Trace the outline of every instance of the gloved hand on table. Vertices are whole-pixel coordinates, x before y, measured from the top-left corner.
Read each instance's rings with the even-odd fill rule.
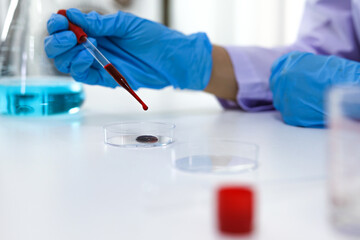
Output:
[[[326,107],[326,98],[327,90],[334,85],[360,85],[360,65],[359,63],[334,56],[323,56],[310,53],[295,52],[291,52],[279,58],[273,65],[270,80],[270,87],[273,94],[273,103],[275,108],[280,111],[284,122],[291,125],[307,127],[321,127],[325,126]]]
[[[116,14],[108,15],[101,15],[95,12],[85,14],[76,9],[68,9],[67,14],[68,19],[73,23],[79,26],[87,33],[89,38],[105,56],[124,76],[133,90],[142,87],[158,89],[171,85],[175,88],[185,89],[202,90],[207,86],[210,78],[212,66],[212,46],[205,33],[200,33],[189,35],[185,35],[155,22],[140,18],[131,14],[120,11]],[[65,17],[54,13],[48,21],[47,27],[50,35],[45,40],[45,50],[49,58],[54,58],[55,65],[59,71],[70,74],[75,80],[89,84],[116,87],[117,83],[110,76],[82,45],[77,45],[77,40],[74,33],[68,30],[68,22]]]

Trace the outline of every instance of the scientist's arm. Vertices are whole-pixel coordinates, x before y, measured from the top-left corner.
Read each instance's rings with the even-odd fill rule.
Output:
[[[292,125],[308,127],[321,127],[325,126],[326,106],[326,91],[335,85],[342,84],[359,85],[359,79],[358,75],[360,67],[358,63],[359,59],[359,43],[356,35],[360,33],[360,6],[357,1],[318,0],[316,1],[308,2],[307,7],[299,35],[298,41],[294,44],[294,48],[301,49],[304,53],[296,52],[292,52],[283,56],[274,63],[272,69],[272,74],[270,78],[270,86],[273,96],[273,103],[276,109],[280,111],[284,122]],[[317,53],[316,55],[305,52]]]
[[[269,78],[271,74],[271,67],[276,60],[283,55],[292,51],[303,51],[326,55],[335,55],[354,60],[359,60],[359,44],[355,35],[355,28],[354,23],[360,26],[360,20],[352,15],[352,9],[351,0],[318,0],[316,1],[308,1],[306,5],[300,30],[298,40],[293,44],[286,47],[272,48],[233,46],[226,47],[232,62],[236,79],[239,87],[236,99],[236,102],[225,101],[221,101],[225,107],[234,107],[236,103],[238,107],[248,111],[260,111],[273,109],[273,94],[270,90],[269,85]],[[356,10],[360,16],[360,6]]]
[[[359,43],[356,34],[359,34],[360,26],[360,6],[357,0],[315,0],[317,1],[308,0],[306,4],[305,11],[299,31],[298,38],[294,46],[296,48],[303,51],[311,52],[323,55],[336,55],[347,59],[359,61],[360,60]]]
[[[213,47],[212,56],[213,64],[210,81],[204,91],[213,94],[219,98],[236,101],[236,95],[238,91],[238,86],[236,81],[234,72],[232,64],[229,56],[226,50],[222,47],[214,45]]]
[[[158,89],[169,86],[182,89],[204,90],[220,98],[235,101],[238,88],[230,58],[226,50],[219,46],[212,46],[205,33],[200,33],[189,35],[185,35],[155,22],[149,21],[127,13],[121,12],[111,15],[100,15],[95,12],[85,14],[76,9],[66,11],[69,19],[84,29],[90,35],[90,40],[104,52],[111,62],[118,67],[135,89],[142,87]],[[54,58],[56,67],[62,72],[71,74],[75,80],[86,83],[113,87],[117,86],[116,82],[95,62],[90,54],[81,46],[77,45],[76,39],[73,33],[67,30],[68,24],[63,16],[55,14],[48,20],[48,31],[50,36],[45,39],[45,50],[50,58]]]
[[[132,14],[120,11],[115,14],[101,15],[95,12],[83,13],[77,9],[69,9],[66,13],[70,21],[79,26],[86,32],[93,43],[126,78],[133,89],[137,89],[141,87],[159,89],[169,86],[179,89],[202,90],[208,85],[212,71],[212,44],[205,33],[198,33],[186,35],[166,27],[161,24],[138,17]],[[48,56],[54,59],[55,66],[62,72],[69,73],[75,80],[89,84],[116,87],[116,83],[106,71],[96,62],[88,51],[82,46],[77,44],[76,38],[73,32],[68,31],[68,22],[64,16],[54,13],[49,20],[47,26],[50,35],[45,40],[45,50]]]

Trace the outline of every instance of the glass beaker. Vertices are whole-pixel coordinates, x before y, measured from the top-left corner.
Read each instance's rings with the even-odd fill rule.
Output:
[[[78,111],[84,100],[84,94],[82,85],[74,81],[71,77],[62,74],[56,70],[51,61],[47,57],[44,50],[44,39],[47,34],[46,27],[46,23],[52,13],[57,11],[59,6],[56,1],[40,0],[11,0],[1,35],[0,56],[0,113],[10,115],[28,115],[35,116],[48,115],[60,113],[73,113]]]
[[[329,185],[330,203],[331,219],[336,228],[344,232],[360,235],[360,146],[360,87],[352,86],[346,87],[337,87],[332,90],[329,95],[329,125],[330,129],[329,136],[329,147],[328,152],[330,161],[329,176]]]

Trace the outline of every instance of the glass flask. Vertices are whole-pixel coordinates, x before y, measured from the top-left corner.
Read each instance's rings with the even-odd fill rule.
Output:
[[[329,145],[328,152],[330,161],[329,172],[329,183],[330,205],[331,219],[335,227],[343,232],[355,235],[360,236],[360,150],[359,146],[360,140],[360,86],[345,86],[343,87],[337,87],[332,90],[329,95],[329,114],[328,119],[330,129],[329,136]]]
[[[7,13],[1,34],[0,57],[0,113],[7,115],[19,115],[38,116],[62,113],[73,113],[77,112],[84,101],[84,94],[82,85],[74,81],[72,78],[57,71],[53,64],[52,60],[48,59],[44,50],[44,39],[47,35],[46,27],[46,23],[52,13],[56,12],[60,7],[56,1],[40,0],[11,0]]]

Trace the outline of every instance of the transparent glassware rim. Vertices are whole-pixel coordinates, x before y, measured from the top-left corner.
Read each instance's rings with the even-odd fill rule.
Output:
[[[107,131],[114,132],[116,132],[115,133],[124,131],[124,129],[110,129],[108,128],[116,126],[123,127],[127,125],[139,124],[145,126],[143,125],[159,126],[157,127],[163,126],[161,127],[166,127],[167,130],[171,130],[175,129],[176,125],[173,123],[165,122],[147,121],[139,121],[141,122],[133,121],[126,121],[122,122],[115,122],[109,123],[103,126],[103,129]]]
[[[238,143],[243,145],[254,146],[258,151],[259,147],[258,144],[252,142],[248,142],[234,138],[228,138],[214,137],[211,137],[204,139],[209,142],[220,142],[218,141],[225,142]],[[187,140],[182,140],[177,142],[180,144],[184,144],[188,143],[199,142],[199,140],[202,140],[203,143],[204,138],[196,137],[195,138],[191,138]]]
[[[242,146],[253,147],[252,151],[254,151],[256,159],[258,159],[259,155],[259,150],[260,148],[258,144],[237,139],[233,138],[232,138],[210,137],[205,139],[206,142],[213,142],[211,143],[218,142],[225,143],[239,144],[240,148]],[[204,144],[204,139],[199,137],[195,137],[197,138],[193,138],[186,140],[177,139],[177,144],[171,147],[177,148],[183,145],[189,144],[194,147],[197,146],[203,146]]]
[[[338,95],[342,95],[358,93],[360,92],[360,85],[338,85],[333,87],[328,90],[328,98],[331,98],[331,96]]]

